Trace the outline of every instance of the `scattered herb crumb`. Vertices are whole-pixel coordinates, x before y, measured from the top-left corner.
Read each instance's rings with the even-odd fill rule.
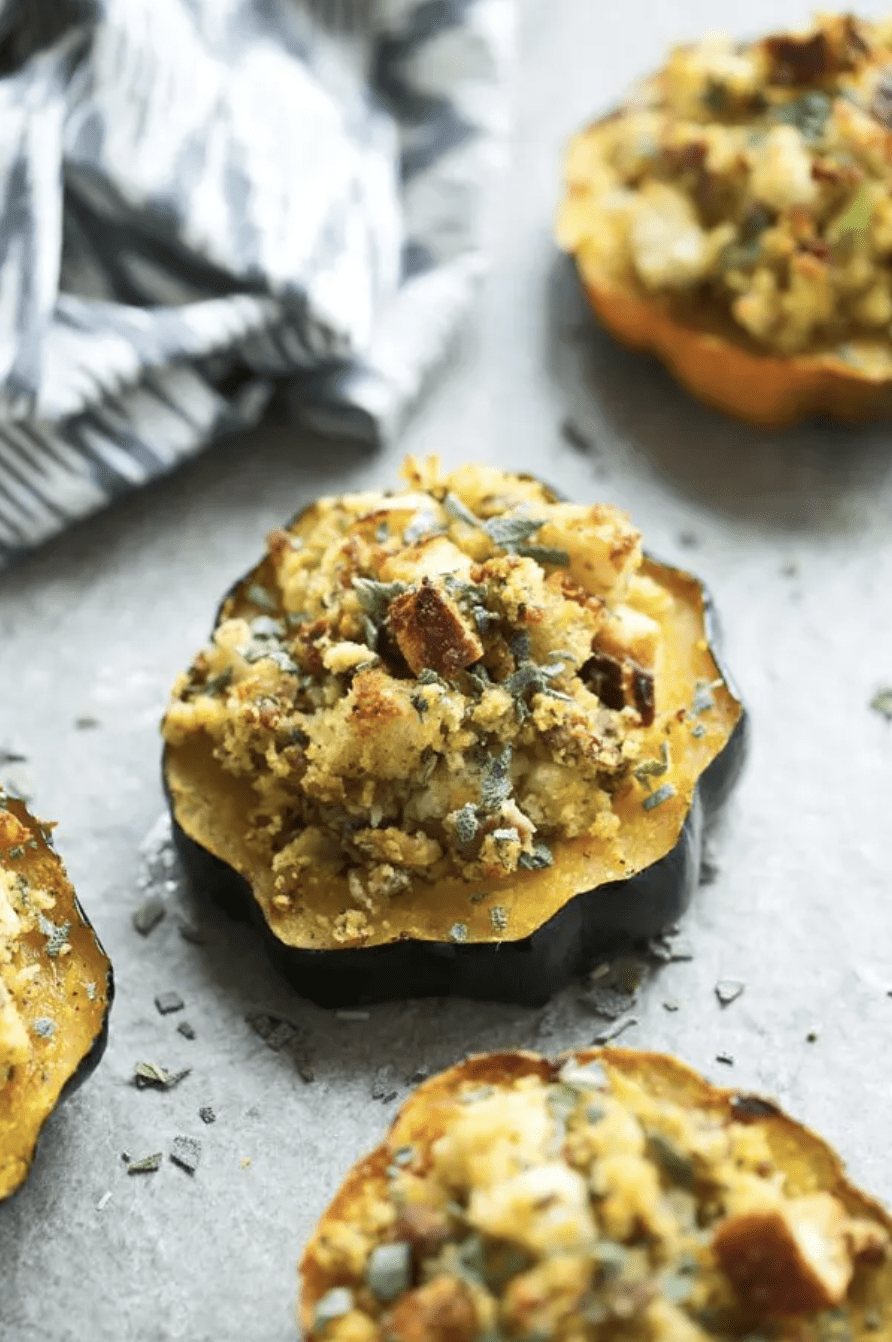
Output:
[[[101,725],[98,719],[89,715],[83,715],[76,718],[74,722],[75,728],[79,730],[88,730],[97,728]]]
[[[722,1007],[728,1006],[740,997],[745,989],[745,985],[742,981],[730,979],[722,979],[717,982],[714,989],[717,999]]]
[[[201,1157],[201,1142],[193,1137],[178,1135],[173,1140],[170,1152],[170,1160],[192,1176],[198,1167]]]
[[[48,1017],[40,1017],[34,1021],[32,1028],[35,1034],[42,1038],[50,1038],[55,1032],[56,1028],[56,1024],[54,1020]]]
[[[817,1031],[809,1031],[806,1036],[806,1042],[813,1043],[817,1041],[819,1037]]]
[[[165,1015],[177,1012],[183,1009],[185,1004],[179,994],[174,991],[168,991],[155,996],[154,1001],[159,1014]]]
[[[189,1068],[176,1072],[171,1072],[151,1062],[137,1062],[134,1069],[134,1082],[138,1089],[152,1088],[168,1090],[172,1089],[191,1073]]]
[[[197,1036],[194,1028],[188,1020],[183,1020],[177,1024],[178,1033],[188,1040],[194,1040]]]
[[[648,811],[652,810],[661,805],[676,794],[676,788],[671,784],[665,783],[654,792],[643,798],[641,805],[644,810]]]
[[[580,452],[592,452],[596,446],[594,439],[587,434],[572,418],[568,417],[561,422],[560,429],[561,436],[571,447]]]
[[[127,1161],[127,1175],[146,1174],[155,1172],[160,1168],[163,1158],[163,1152],[157,1152],[139,1159]]]
[[[729,1066],[734,1066],[734,1057],[729,1052],[721,1051],[716,1054],[716,1061]]]
[[[166,912],[164,904],[159,896],[151,896],[134,912],[132,920],[135,928],[142,936],[148,936],[155,927],[163,918]]]
[[[377,1069],[373,1077],[371,1085],[371,1094],[373,1099],[388,1103],[397,1097],[398,1089],[394,1084],[392,1067],[385,1065]]]
[[[210,1125],[216,1121],[216,1115],[212,1106],[201,1106],[198,1111],[199,1116],[203,1123]]]
[[[892,687],[881,687],[874,695],[870,702],[871,709],[883,717],[888,721],[892,721]]]
[[[662,1004],[664,1008],[667,1012],[673,1013],[678,1011],[681,1005],[674,999],[665,999]]]
[[[614,1040],[630,1028],[638,1024],[638,1020],[635,1016],[630,1016],[625,1019],[620,1021],[616,1021],[604,1030],[595,1035],[592,1042],[596,1045],[604,1045]]]
[[[508,922],[508,915],[504,907],[498,905],[489,910],[489,914],[490,922],[493,930],[500,933],[507,930]]]
[[[461,922],[456,922],[451,927],[449,933],[450,939],[457,943],[462,943],[467,941],[468,935],[468,929],[466,924]]]
[[[243,1156],[240,1161],[240,1166],[242,1169],[246,1169],[250,1167],[252,1163],[251,1157]]]

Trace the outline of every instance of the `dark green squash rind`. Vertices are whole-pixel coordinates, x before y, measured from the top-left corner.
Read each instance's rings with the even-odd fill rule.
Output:
[[[105,1006],[99,1026],[89,1046],[63,1084],[53,1108],[46,1113],[34,1132],[30,1145],[27,1164],[19,1183],[0,1196],[0,1204],[14,1196],[23,1188],[33,1167],[41,1140],[47,1124],[59,1105],[79,1089],[82,1084],[94,1073],[104,1054],[108,1040],[110,1014],[115,994],[114,970],[111,961],[82,906],[60,859],[64,879],[71,894],[71,910],[73,915],[90,934],[98,956],[105,968]],[[5,793],[0,787],[0,806],[9,810],[30,827],[37,823],[22,801]]]
[[[318,950],[286,946],[275,936],[252,892],[250,884],[223,860],[202,847],[178,825],[163,761],[162,772],[176,849],[193,888],[212,897],[230,916],[258,927],[268,953],[277,969],[301,995],[324,1007],[349,1007],[402,998],[450,995],[539,1006],[586,969],[598,954],[652,938],[679,921],[699,884],[705,831],[716,819],[743,768],[749,736],[747,712],[744,707],[727,742],[700,777],[677,842],[665,856],[626,880],[614,881],[577,894],[530,936],[516,941],[498,940],[462,944],[408,940],[373,946]],[[722,677],[735,699],[742,702],[720,656],[720,628],[714,605],[704,584],[696,579],[702,598],[705,635]],[[242,578],[224,599],[219,611],[247,580]]]

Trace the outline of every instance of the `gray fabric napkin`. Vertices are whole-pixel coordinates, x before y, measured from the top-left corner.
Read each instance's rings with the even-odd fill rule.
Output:
[[[380,439],[393,435],[447,346],[481,269],[481,204],[498,159],[505,115],[504,75],[511,34],[512,0],[0,0],[0,564],[198,451],[218,434],[255,424],[282,378],[296,415],[320,427]]]

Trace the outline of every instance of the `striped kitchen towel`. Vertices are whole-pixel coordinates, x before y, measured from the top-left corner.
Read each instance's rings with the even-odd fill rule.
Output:
[[[482,203],[503,143],[513,0],[0,0],[0,564],[197,452],[221,433],[257,423],[276,385],[284,379],[297,416],[320,427],[379,440],[393,435],[449,342],[481,269]]]

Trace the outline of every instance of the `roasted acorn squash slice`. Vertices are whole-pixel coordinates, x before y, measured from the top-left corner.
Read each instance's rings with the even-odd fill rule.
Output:
[[[880,1205],[848,1183],[838,1158],[826,1144],[770,1101],[713,1086],[674,1057],[606,1048],[550,1059],[522,1052],[474,1056],[421,1085],[402,1106],[382,1144],[351,1170],[311,1236],[302,1258],[299,1320],[306,1342],[474,1342],[485,1337],[547,1337],[551,1339],[660,1338],[815,1342],[837,1336],[856,1342],[892,1338],[892,1219]]]
[[[567,187],[557,220],[558,243],[574,257],[588,300],[605,328],[627,346],[656,354],[687,389],[710,405],[754,424],[780,427],[816,414],[847,421],[886,416],[892,411],[891,295],[887,275],[886,206],[892,181],[884,148],[891,125],[886,77],[892,41],[890,25],[822,14],[808,32],[773,34],[747,45],[714,36],[672,51],[662,69],[639,85],[619,107],[574,137],[567,156]]]
[[[394,997],[451,993],[504,1000],[542,1001],[586,966],[595,952],[625,940],[653,935],[680,916],[698,882],[703,825],[727,793],[742,760],[745,730],[742,706],[718,660],[713,607],[697,578],[647,557],[634,560],[662,647],[655,677],[621,658],[606,634],[598,634],[585,673],[607,718],[633,723],[639,759],[613,786],[614,832],[604,837],[589,833],[553,842],[547,865],[534,855],[508,873],[448,872],[432,881],[420,873],[388,899],[378,917],[361,918],[359,934],[348,938],[342,929],[357,896],[349,874],[305,861],[294,892],[282,894],[281,861],[258,846],[254,816],[259,806],[249,773],[233,771],[230,742],[237,716],[246,714],[242,687],[256,662],[234,666],[230,645],[249,625],[264,630],[287,615],[287,584],[276,564],[284,542],[298,547],[319,521],[312,508],[274,538],[272,553],[231,590],[218,615],[215,643],[179,681],[165,724],[164,778],[180,853],[196,885],[214,893],[234,913],[252,916],[262,926],[275,961],[301,993],[328,1006]],[[378,526],[388,506],[403,527],[413,510],[397,495],[354,506],[359,519],[346,529],[345,554],[373,516]],[[452,681],[402,664],[395,690],[417,696],[419,686],[456,685],[464,672],[456,671]],[[300,737],[278,700],[268,697],[248,713],[265,717],[271,731]],[[542,689],[541,668],[507,659],[498,688],[532,681]],[[437,631],[426,663],[439,657],[448,608],[420,615],[420,629]],[[307,656],[288,637],[273,652],[276,659]],[[388,600],[410,602],[431,589],[422,584]],[[543,501],[555,495],[526,480],[522,487]],[[397,635],[412,658],[417,646],[399,624]],[[394,572],[403,559],[379,559],[377,571]],[[582,588],[559,576],[564,588],[583,602]],[[257,768],[265,768],[264,748],[253,736]],[[400,659],[390,644],[381,655],[392,664]],[[221,693],[226,699],[227,725],[220,726]],[[357,675],[350,691],[358,713]],[[382,636],[387,640],[396,622],[391,619]]]
[[[60,1100],[76,1088],[96,1068],[106,1045],[108,1015],[113,995],[112,967],[74,892],[61,861],[50,843],[50,830],[31,815],[22,802],[0,791],[0,1200],[14,1192],[27,1177],[43,1125]]]

